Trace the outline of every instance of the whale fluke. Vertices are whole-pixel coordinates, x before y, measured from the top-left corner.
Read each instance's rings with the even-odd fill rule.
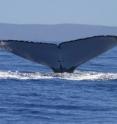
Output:
[[[35,62],[41,64],[49,66],[54,72],[59,73],[67,72],[72,73],[75,69],[77,67],[91,59],[103,53],[117,45],[117,37],[115,36],[95,36],[93,37],[85,38],[83,39],[79,39],[71,41],[63,42],[59,44],[50,43],[46,43],[32,42],[26,41],[8,40],[1,40],[0,43],[0,48],[2,48],[19,56]]]

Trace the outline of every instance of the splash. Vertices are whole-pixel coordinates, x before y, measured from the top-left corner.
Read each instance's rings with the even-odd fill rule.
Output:
[[[47,79],[56,79],[71,80],[81,80],[79,81],[84,80],[112,80],[117,79],[117,73],[107,73],[99,72],[83,71],[74,71],[76,72],[71,74],[67,73],[60,74],[50,73],[46,73],[34,72],[28,73],[30,72],[21,72],[15,71],[17,72],[7,71],[0,71],[0,79],[10,79],[25,80],[32,80]]]

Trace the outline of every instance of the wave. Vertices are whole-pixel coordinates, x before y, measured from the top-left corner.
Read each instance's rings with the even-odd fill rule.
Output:
[[[51,72],[49,73],[32,72],[23,72],[15,71],[17,72],[7,71],[0,71],[0,79],[10,79],[25,80],[32,80],[47,79],[56,79],[71,80],[81,80],[79,81],[84,80],[113,80],[117,79],[117,73],[110,73],[100,72],[84,71],[74,71],[76,72],[71,74],[67,73],[60,74],[52,73]]]

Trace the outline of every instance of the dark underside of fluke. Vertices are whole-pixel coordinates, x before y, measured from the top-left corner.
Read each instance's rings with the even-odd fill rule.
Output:
[[[31,42],[27,41],[9,40],[0,40],[0,48],[4,49],[19,56],[24,58],[35,62],[41,64],[46,65],[52,69],[55,73],[63,73],[65,72],[72,73],[77,67],[91,59],[103,53],[117,45],[117,36],[96,36],[92,37],[88,37],[88,38],[74,40],[60,43],[59,45],[52,43]]]
[[[73,67],[71,67],[67,69],[63,67],[62,66],[61,64],[59,68],[53,68],[49,67],[54,71],[52,72],[58,73],[62,73],[66,72],[69,73],[73,73],[76,68],[75,66]]]

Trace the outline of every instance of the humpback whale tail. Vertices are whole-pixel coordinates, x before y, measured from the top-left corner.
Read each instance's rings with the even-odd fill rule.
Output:
[[[72,73],[75,69],[75,68],[93,58],[105,52],[109,49],[110,49],[116,45],[117,45],[117,37],[115,36],[96,36],[92,37],[81,39],[65,42],[63,42],[59,44],[48,43],[30,42],[26,41],[8,40],[1,40],[0,43],[0,48],[2,48],[19,56],[35,62],[41,64],[49,66],[54,72],[59,73],[67,72]]]

